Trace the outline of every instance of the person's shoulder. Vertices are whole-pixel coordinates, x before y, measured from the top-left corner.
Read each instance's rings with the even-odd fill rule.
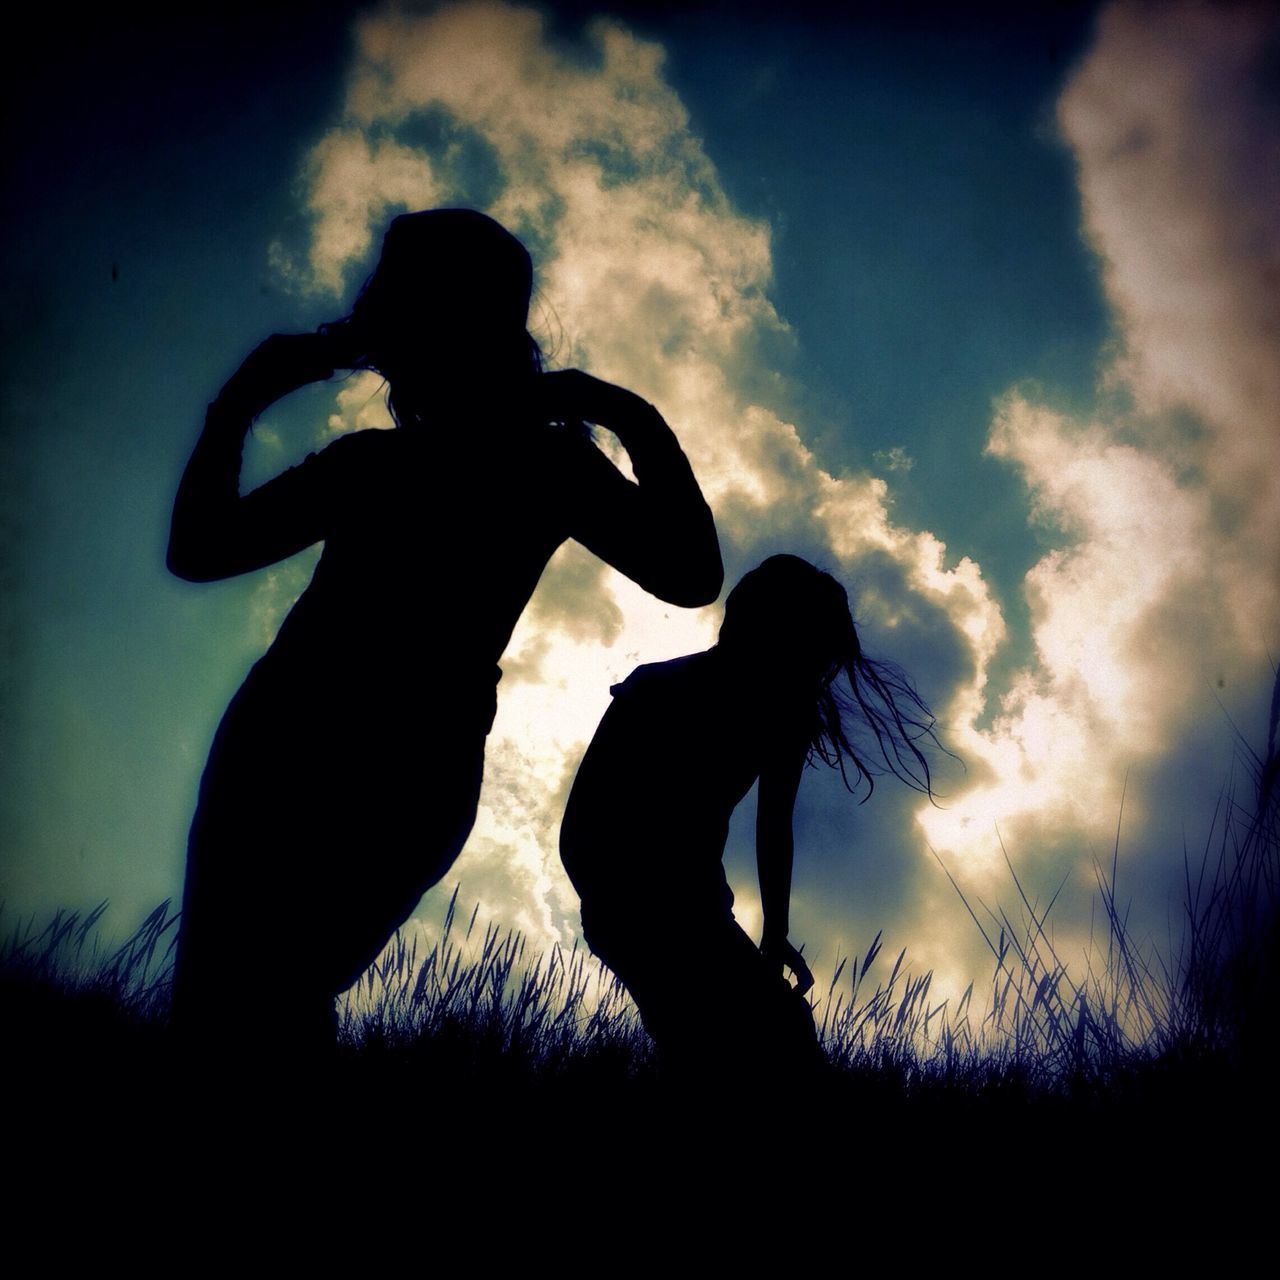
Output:
[[[662,687],[682,685],[700,678],[709,672],[709,650],[695,653],[660,662],[643,664],[635,668],[624,680],[612,686],[610,691],[613,696],[650,693]]]

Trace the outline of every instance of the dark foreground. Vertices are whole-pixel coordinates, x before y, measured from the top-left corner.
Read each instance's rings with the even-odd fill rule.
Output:
[[[1032,1178],[1060,1188],[1076,1177],[1184,1177],[1202,1184],[1245,1176],[1236,1162],[1252,1149],[1270,1166],[1276,1127],[1271,1073],[1264,1063],[1235,1065],[1207,1056],[1137,1062],[1106,1080],[1067,1081],[1047,1089],[1016,1070],[971,1062],[948,1073],[893,1059],[833,1068],[825,1079],[804,1084],[690,1085],[665,1078],[640,1038],[611,1044],[551,1065],[496,1047],[473,1027],[457,1026],[414,1039],[370,1031],[360,1043],[341,1039],[331,1052],[280,1060],[230,1039],[224,1053],[192,1055],[175,1046],[163,1016],[133,1012],[104,990],[66,988],[5,974],[0,983],[9,1137],[17,1150],[55,1152],[89,1141],[127,1153],[236,1143],[245,1155],[304,1160],[358,1148],[369,1158],[410,1162],[447,1153],[453,1163],[497,1161],[552,1147],[568,1170],[715,1167],[721,1175],[782,1159],[801,1182],[832,1176],[867,1188],[886,1178],[939,1177],[956,1192],[975,1179],[993,1179],[992,1188]]]

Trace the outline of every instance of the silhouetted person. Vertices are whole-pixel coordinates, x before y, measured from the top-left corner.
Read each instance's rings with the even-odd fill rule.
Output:
[[[252,353],[214,401],[176,497],[168,562],[174,574],[204,582],[252,571],[325,541],[313,579],[229,705],[213,742],[191,831],[175,979],[175,1020],[203,1044],[247,1039],[249,1049],[314,1043],[333,1033],[335,996],[355,981],[458,855],[475,819],[486,737],[495,716],[499,658],[550,557],[566,539],[575,539],[646,589],[677,606],[698,606],[716,599],[723,575],[713,519],[675,437],[654,408],[630,392],[576,371],[543,373],[537,345],[526,330],[533,266],[521,243],[489,217],[469,210],[437,210],[400,216],[389,225],[380,260],[346,319],[311,334],[270,337]],[[349,433],[247,495],[238,492],[242,444],[254,418],[284,394],[344,368],[372,368],[385,376],[396,429]],[[586,422],[615,431],[631,458],[636,482],[626,479],[592,442]]]
[[[787,934],[793,857],[792,814],[803,768],[817,758],[870,787],[872,766],[848,736],[859,725],[870,732],[889,770],[925,794],[931,794],[930,766],[915,743],[922,737],[933,740],[933,716],[896,666],[864,657],[844,590],[835,579],[795,556],[779,555],[746,574],[729,595],[717,646],[705,652],[638,668],[618,686],[577,772],[561,827],[561,859],[581,899],[582,932],[590,948],[624,981],[668,1067],[679,1077],[734,1082],[813,1079],[824,1065],[805,994],[814,979]],[[736,922],[722,860],[731,813],[759,779],[756,840],[764,935],[758,949]],[[797,978],[794,989],[783,977],[786,968]]]

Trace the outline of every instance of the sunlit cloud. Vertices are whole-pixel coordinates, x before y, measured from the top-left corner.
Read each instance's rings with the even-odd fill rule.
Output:
[[[538,11],[478,2],[415,15],[391,9],[361,19],[342,118],[304,164],[312,236],[294,274],[311,288],[349,297],[388,217],[401,209],[453,202],[486,208],[525,240],[537,258],[539,334],[561,365],[579,365],[653,400],[676,429],[715,512],[732,575],[779,549],[817,558],[855,586],[858,618],[892,658],[911,653],[952,745],[970,766],[941,809],[896,800],[905,822],[877,829],[884,880],[896,884],[897,916],[881,923],[959,981],[972,929],[930,857],[930,844],[963,874],[989,878],[1001,866],[997,826],[1025,851],[1044,845],[1083,883],[1093,845],[1114,825],[1127,769],[1171,754],[1185,725],[1214,713],[1201,676],[1228,665],[1242,690],[1255,686],[1276,624],[1277,512],[1275,290],[1259,281],[1258,262],[1277,263],[1275,138],[1247,89],[1263,36],[1257,11],[1195,8],[1153,21],[1142,7],[1110,9],[1060,102],[1060,126],[1077,159],[1087,235],[1102,261],[1118,339],[1094,415],[1072,421],[1013,389],[995,407],[988,451],[1019,470],[1050,549],[1026,577],[1035,661],[993,690],[987,673],[1007,636],[1006,619],[978,564],[928,531],[897,524],[883,476],[834,472],[809,447],[807,429],[766,393],[755,361],[762,337],[790,337],[771,301],[770,227],[734,209],[663,70],[663,49],[605,18],[589,24],[575,53],[550,40]],[[712,644],[719,611],[670,608],[568,545],[555,557],[508,650],[477,831],[455,871],[464,892],[541,944],[571,938],[577,904],[559,868],[555,833],[569,778],[616,681],[634,666]],[[330,431],[377,425],[373,382],[355,377],[340,391]],[[796,891],[819,921],[834,851]],[[899,446],[875,453],[877,467],[892,477],[912,464]],[[1129,801],[1139,813],[1159,803],[1136,786]],[[438,125],[422,143],[412,127],[427,116]]]
[[[1026,576],[1037,665],[1014,678],[990,732],[972,737],[969,747],[991,764],[995,778],[943,814],[921,815],[932,840],[957,852],[979,849],[996,820],[1028,845],[1046,830],[1103,840],[1116,821],[1127,770],[1160,761],[1168,774],[1194,724],[1226,720],[1219,702],[1247,715],[1268,684],[1280,617],[1277,594],[1280,562],[1280,364],[1275,353],[1280,311],[1275,272],[1280,259],[1280,120],[1262,77],[1273,15],[1251,6],[1120,4],[1102,13],[1095,44],[1059,99],[1059,124],[1076,157],[1086,233],[1101,260],[1118,339],[1094,416],[1076,421],[1012,392],[998,408],[987,448],[1018,467],[1029,486],[1032,518],[1056,531],[1055,546]],[[1130,788],[1125,804],[1140,833],[1167,817],[1192,818],[1206,766],[1215,785],[1227,762],[1197,760],[1187,747],[1184,790],[1174,797]],[[1181,849],[1144,847],[1139,833],[1130,851],[1178,869]]]
[[[362,370],[349,376],[336,394],[334,411],[327,418],[322,438],[327,438],[355,430],[370,429],[389,429],[395,426],[387,404],[385,379],[370,370]]]
[[[963,692],[944,684],[947,700],[971,715],[986,662],[1003,633],[998,611],[974,563],[947,566],[941,541],[894,526],[883,482],[864,476],[834,477],[822,465],[781,410],[744,392],[761,378],[752,361],[762,335],[788,332],[768,296],[772,270],[769,227],[734,210],[678,98],[662,76],[663,50],[606,18],[590,24],[583,37],[588,56],[570,57],[547,39],[541,14],[500,4],[470,4],[424,16],[388,11],[361,22],[343,123],[316,147],[305,166],[313,227],[306,265],[315,287],[349,286],[368,264],[369,228],[412,201],[413,181],[401,137],[423,113],[444,113],[457,144],[490,151],[503,181],[483,204],[537,250],[540,311],[557,325],[541,335],[560,359],[631,387],[660,407],[676,429],[716,514],[728,562],[738,572],[777,549],[797,550],[837,569],[854,569],[868,552],[898,564],[893,580],[938,602],[962,644],[973,648]],[[469,892],[506,907],[539,940],[566,939],[576,927],[575,902],[559,869],[555,838],[566,785],[616,682],[637,664],[707,647],[715,638],[718,610],[684,611],[659,603],[573,546],[556,556],[508,651],[478,828],[457,870]],[[449,187],[450,157],[423,149],[421,185],[437,202],[482,203],[462,179]],[[859,602],[860,613],[889,631],[915,614],[889,595],[869,591]],[[350,389],[333,422],[352,426]]]
[[[310,263],[315,287],[336,291],[341,287],[344,266],[367,255],[389,209],[433,207],[443,195],[426,157],[416,150],[386,139],[370,140],[358,129],[341,129],[328,134],[313,150],[311,158],[312,207],[319,214],[313,225]]]

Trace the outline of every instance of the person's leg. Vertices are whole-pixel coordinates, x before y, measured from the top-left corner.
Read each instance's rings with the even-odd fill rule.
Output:
[[[196,1055],[297,1056],[333,1046],[336,998],[358,979],[416,907],[423,893],[448,873],[474,824],[483,769],[484,742],[496,708],[492,685],[456,682],[431,703],[432,724],[411,698],[392,705],[351,678],[326,683],[258,665],[234,698],[219,727],[204,774],[190,838],[174,983],[173,1018],[180,1039]]]
[[[331,844],[322,886],[316,892],[326,900],[325,913],[330,922],[320,947],[328,985],[334,997],[351,987],[377,959],[398,929],[406,923],[425,893],[449,873],[474,825],[483,775],[484,743],[482,738],[435,761],[429,770],[384,768],[357,778],[357,800],[330,821]]]
[[[583,927],[588,946],[623,980],[670,1074],[708,1087],[801,1079],[819,1073],[825,1065],[808,1002],[765,962],[757,947],[727,912],[716,909],[701,913],[677,912],[681,923],[673,930],[670,911],[635,909],[635,904],[607,909],[584,902]]]
[[[318,739],[313,728],[298,729],[304,707],[290,702],[255,669],[231,701],[217,730],[202,777],[189,837],[175,964],[172,1015],[180,1040],[197,1056],[251,1056],[278,1039],[281,1019],[288,1021],[293,1004],[281,988],[290,969],[279,949],[297,894],[294,797],[310,770],[302,749]]]
[[[583,936],[592,952],[618,976],[636,1005],[646,1029],[664,1057],[678,1052],[678,1047],[688,1036],[688,1027],[697,1023],[696,975],[676,938],[664,933],[662,922],[666,915],[656,905],[649,907],[632,898],[624,902],[582,902]]]
[[[245,794],[234,806],[225,798],[199,807],[190,837],[182,916],[176,950],[172,1012],[175,1031],[182,1046],[198,1061],[255,1063],[325,1051],[333,1045],[336,1026],[333,993],[317,970],[316,956],[323,948],[309,932],[324,929],[309,903],[307,871],[294,855],[299,846],[314,846],[314,837],[278,820],[274,811]]]
[[[707,986],[721,994],[710,1020],[717,1049],[727,1066],[733,1063],[737,1074],[772,1080],[801,1077],[823,1070],[825,1063],[808,1001],[771,967],[752,940],[730,916],[707,924]]]

